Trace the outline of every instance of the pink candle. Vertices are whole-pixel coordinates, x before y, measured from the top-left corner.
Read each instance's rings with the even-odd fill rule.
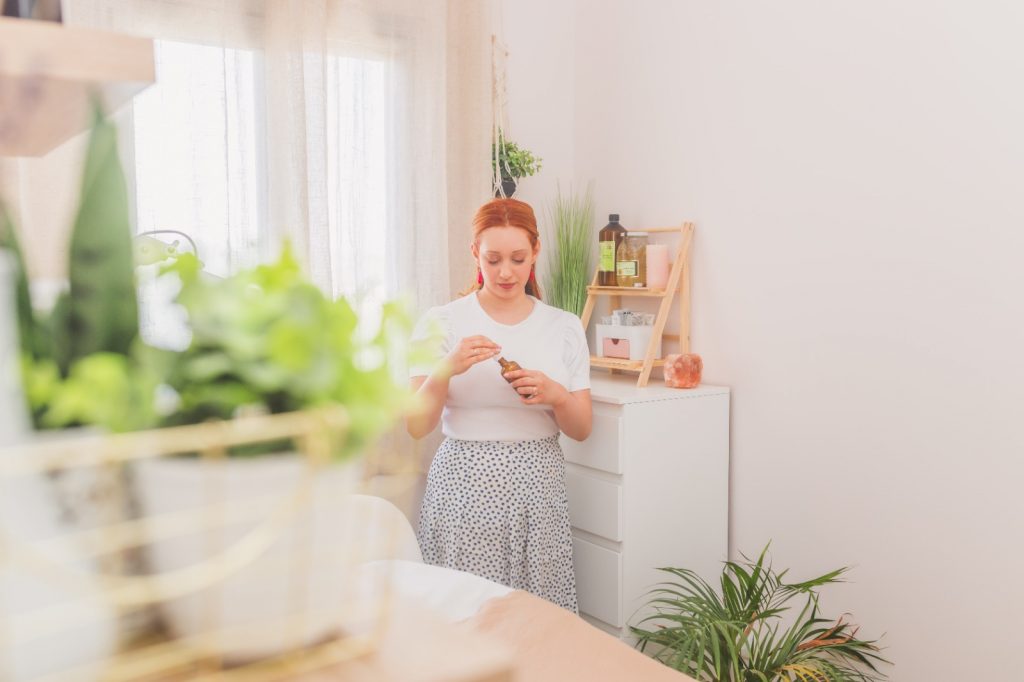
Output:
[[[657,244],[649,244],[646,248],[646,258],[647,278],[646,287],[654,289],[662,289],[667,286],[669,275],[669,254],[667,245]]]

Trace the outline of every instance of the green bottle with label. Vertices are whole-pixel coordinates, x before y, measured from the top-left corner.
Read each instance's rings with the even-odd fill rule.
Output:
[[[608,224],[599,233],[599,263],[598,286],[617,286],[616,267],[616,255],[620,244],[628,231],[619,223],[619,214],[610,214]]]

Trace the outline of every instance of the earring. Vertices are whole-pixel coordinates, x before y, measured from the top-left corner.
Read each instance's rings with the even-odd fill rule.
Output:
[[[482,270],[478,269],[478,271],[477,284],[482,286],[484,281],[483,278],[482,274]]]
[[[529,277],[529,281],[536,281],[535,272],[535,266],[531,266],[531,272]]]

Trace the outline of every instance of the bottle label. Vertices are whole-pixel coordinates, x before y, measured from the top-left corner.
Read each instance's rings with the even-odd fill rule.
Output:
[[[621,277],[635,277],[638,273],[638,260],[621,260],[616,264],[617,268],[617,275]]]
[[[614,273],[616,269],[615,264],[615,243],[613,239],[612,241],[601,241],[599,244],[599,261],[600,259],[599,269],[603,272]]]

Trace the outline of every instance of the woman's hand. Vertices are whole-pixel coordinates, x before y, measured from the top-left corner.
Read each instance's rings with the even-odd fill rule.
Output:
[[[450,371],[450,376],[456,376],[465,373],[469,368],[478,363],[495,357],[500,353],[501,347],[485,336],[477,335],[461,339],[446,357],[446,363]]]
[[[565,387],[548,377],[542,372],[534,370],[513,370],[502,375],[507,379],[512,380],[511,384],[517,391],[523,404],[532,405],[548,405],[557,407],[565,403],[570,395]]]

